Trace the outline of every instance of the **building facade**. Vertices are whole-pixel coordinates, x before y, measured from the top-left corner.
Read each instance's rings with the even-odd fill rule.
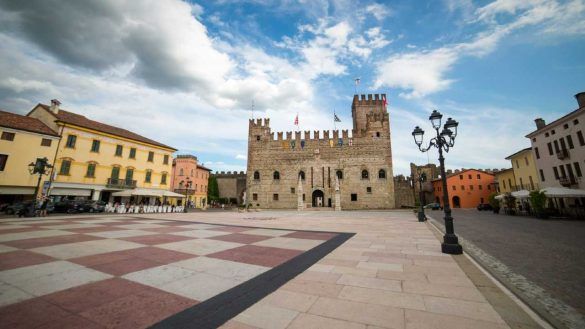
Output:
[[[500,194],[509,193],[519,190],[516,187],[516,181],[513,168],[508,169],[504,169],[499,171],[495,174],[495,180],[496,192]]]
[[[84,198],[108,202],[113,201],[112,193],[119,191],[138,188],[161,190],[169,190],[172,167],[172,154],[176,149],[123,129],[88,119],[84,116],[61,109],[59,101],[53,100],[50,106],[39,104],[32,109],[27,116],[39,120],[58,133],[61,139],[53,156],[54,167],[49,195],[67,198]]]
[[[413,208],[415,205],[415,198],[414,193],[416,193],[413,187],[412,182],[412,177],[406,177],[403,175],[398,175],[394,177],[395,204],[395,208]]]
[[[423,165],[417,165],[413,163],[410,163],[411,175],[415,183],[414,186],[414,192],[415,202],[419,203],[422,202],[426,204],[430,203],[434,201],[434,194],[433,187],[431,182],[436,179],[440,177],[440,167],[434,164],[430,163]],[[419,184],[419,178],[423,173],[426,177],[426,181],[422,183],[422,195],[421,192],[421,184]],[[420,201],[421,196],[424,200]]]
[[[230,203],[234,203],[238,205],[243,205],[245,201],[246,181],[246,173],[242,171],[238,172],[226,172],[222,171],[211,175],[215,177],[218,185],[219,195],[220,198],[225,198],[230,200]]]
[[[314,131],[313,136],[309,131],[285,132],[277,132],[276,137],[269,127],[269,119],[249,120],[247,179],[247,205],[256,208],[293,208],[302,209],[314,207],[332,207],[344,209],[378,209],[395,208],[389,116],[386,107],[386,95],[354,95],[352,106],[353,129],[351,137],[348,131]],[[335,203],[337,197],[339,202]]]
[[[447,175],[447,184],[450,206],[452,208],[473,208],[482,203],[487,203],[489,196],[494,190],[494,174],[484,171],[472,169],[468,169]],[[439,203],[443,206],[443,191],[441,178],[432,181],[435,198],[435,202]]]
[[[211,170],[199,164],[196,156],[190,155],[179,155],[173,160],[171,180],[171,187],[174,192],[188,195],[187,199],[189,204],[196,208],[206,208],[208,204],[207,195],[208,180]],[[180,199],[178,203],[182,203]]]
[[[507,157],[506,160],[510,160],[511,162],[515,180],[515,190],[526,190],[530,191],[539,190],[539,180],[535,161],[531,147],[519,151]]]
[[[585,180],[583,180],[583,172],[585,169],[585,91],[575,95],[578,104],[578,108],[564,116],[548,124],[547,125],[543,119],[539,118],[535,120],[536,126],[536,130],[525,136],[531,141],[539,177],[542,188],[549,187],[565,187],[570,188],[585,189]]]
[[[59,135],[39,120],[32,118],[0,110],[0,204],[11,203],[34,198],[34,194],[37,186],[39,177],[37,174],[33,175],[29,172],[29,164],[35,162],[37,158],[47,158],[52,165],[59,140]],[[41,178],[41,187],[38,194],[42,194],[42,188],[49,179],[50,175],[46,175]]]

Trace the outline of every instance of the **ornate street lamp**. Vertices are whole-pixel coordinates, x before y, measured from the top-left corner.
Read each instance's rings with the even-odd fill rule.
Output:
[[[427,181],[426,180],[426,173],[422,172],[422,174],[420,168],[418,170],[419,191],[419,201],[420,207],[418,215],[418,220],[419,222],[423,222],[427,219],[426,218],[424,211],[423,193],[422,188],[422,184]]]
[[[36,188],[35,187],[34,198],[36,199],[38,195],[43,174],[47,176],[49,168],[50,169],[54,167],[50,164],[49,164],[48,160],[45,156],[44,158],[37,158],[35,162],[31,162],[28,166],[29,173],[32,175],[38,174],[39,176]],[[33,202],[33,212],[36,206],[36,202]]]
[[[454,146],[457,133],[458,122],[449,117],[443,127],[442,131],[440,131],[441,125],[442,114],[434,109],[429,118],[436,132],[436,136],[431,139],[427,147],[422,146],[423,142],[424,132],[420,127],[416,126],[412,133],[415,142],[421,152],[427,152],[430,148],[434,147],[438,149],[443,191],[443,200],[445,217],[444,218],[446,231],[442,245],[442,252],[449,254],[462,254],[462,247],[458,242],[458,238],[454,232],[453,219],[451,215],[451,209],[449,205],[449,200],[446,175],[445,169],[443,151],[447,152]]]
[[[186,181],[182,181],[180,182],[181,184],[185,183],[185,200],[184,209],[184,213],[187,213],[188,211],[187,207],[188,205],[188,197],[190,190],[190,189],[192,182],[191,180],[187,179]]]

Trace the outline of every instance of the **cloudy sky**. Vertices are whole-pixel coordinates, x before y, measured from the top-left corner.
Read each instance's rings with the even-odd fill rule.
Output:
[[[298,112],[301,130],[332,129],[334,109],[342,121],[337,128],[351,128],[351,105],[355,77],[361,77],[358,93],[384,93],[388,94],[395,173],[408,173],[408,163],[436,162],[437,153],[423,154],[416,149],[410,134],[416,124],[429,131],[428,114],[435,108],[461,122],[457,144],[447,157],[447,168],[500,168],[509,166],[504,157],[530,145],[524,135],[533,130],[536,116],[549,121],[577,108],[573,95],[585,90],[585,0],[498,0],[492,1],[446,0],[439,1],[267,0],[180,1],[176,0],[0,0],[0,108],[24,114],[37,103],[59,98],[63,108],[134,131],[192,154],[214,170],[246,170],[247,120],[253,117],[270,117],[273,131],[294,130],[293,121]]]

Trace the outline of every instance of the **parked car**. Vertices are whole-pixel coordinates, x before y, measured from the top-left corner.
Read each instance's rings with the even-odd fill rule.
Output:
[[[82,208],[84,212],[88,212],[92,213],[97,212],[104,212],[106,203],[102,201],[89,200],[84,203]]]
[[[20,211],[25,208],[31,207],[32,203],[32,201],[22,201],[24,202],[20,202],[9,205],[5,207],[4,212],[8,215],[16,214]]]
[[[85,206],[83,201],[73,200],[63,200],[54,204],[54,212],[61,213],[77,213],[84,212]]]
[[[484,210],[493,210],[493,207],[489,204],[485,203],[481,203],[477,206],[477,210],[481,211]]]
[[[424,206],[425,209],[437,210],[441,210],[442,208],[440,204],[438,203],[431,203]]]

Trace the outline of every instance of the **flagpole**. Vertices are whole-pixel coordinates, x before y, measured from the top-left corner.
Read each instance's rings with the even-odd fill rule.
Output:
[[[334,131],[337,130],[336,127],[336,119],[335,121],[336,116],[335,109],[334,110],[334,121],[333,119],[334,123]]]

